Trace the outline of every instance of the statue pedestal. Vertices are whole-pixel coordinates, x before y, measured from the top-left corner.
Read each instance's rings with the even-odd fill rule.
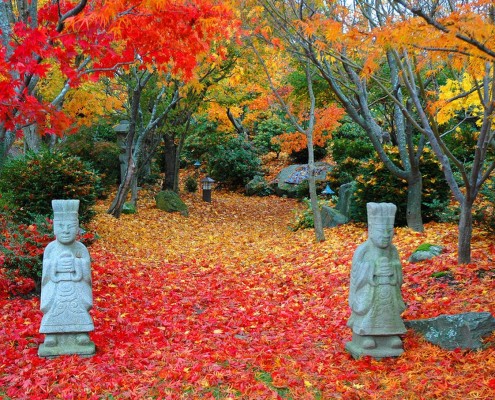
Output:
[[[51,341],[47,340],[39,346],[38,353],[39,357],[54,357],[62,355],[69,355],[74,354],[88,357],[94,355],[96,350],[95,344],[91,341],[87,335],[82,339],[84,334],[78,333],[60,333],[56,334],[50,334]]]
[[[370,356],[377,359],[389,357],[397,357],[404,353],[402,342],[399,336],[395,335],[375,336],[363,336],[353,333],[352,341],[346,343],[345,348],[351,354],[354,359],[358,359],[364,356]],[[370,347],[370,345],[374,345],[374,347]]]

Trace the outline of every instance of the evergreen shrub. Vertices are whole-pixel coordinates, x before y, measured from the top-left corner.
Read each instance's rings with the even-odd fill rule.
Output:
[[[366,221],[366,202],[390,202],[397,205],[397,210],[395,222],[399,227],[407,224],[406,216],[407,204],[407,182],[394,176],[379,159],[373,158],[361,163],[359,167],[359,174],[356,178],[356,190],[351,206],[350,217],[357,221]],[[449,204],[450,196],[450,190],[446,182],[440,165],[431,150],[425,148],[420,165],[423,181],[422,212],[423,222],[438,221],[442,212]],[[392,159],[398,164],[399,156],[397,148],[391,147],[386,150]]]
[[[18,222],[30,224],[36,214],[48,217],[52,217],[52,210],[51,199],[80,199],[79,215],[81,223],[88,223],[95,214],[92,208],[96,201],[100,188],[100,179],[89,163],[83,161],[77,157],[67,155],[61,152],[42,151],[38,153],[28,153],[26,156],[8,159],[0,173],[0,191],[8,200],[13,218]]]
[[[208,159],[208,170],[210,177],[217,181],[221,182],[230,187],[237,187],[244,186],[256,175],[260,172],[261,161],[257,155],[256,149],[252,145],[241,138],[235,137],[222,144],[219,144],[211,149]]]

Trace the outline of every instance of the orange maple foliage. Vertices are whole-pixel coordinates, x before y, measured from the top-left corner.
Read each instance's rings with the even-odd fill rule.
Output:
[[[91,358],[67,356],[50,360],[38,358],[36,349],[43,339],[38,330],[41,319],[38,299],[0,296],[0,395],[15,399],[94,399],[109,398],[210,399],[217,398],[262,399],[288,398],[299,399],[445,399],[492,398],[495,391],[495,335],[487,339],[488,348],[483,351],[447,351],[430,344],[410,330],[404,337],[405,353],[400,358],[380,361],[367,358],[355,361],[345,352],[344,345],[352,336],[346,322],[350,314],[347,300],[351,260],[355,248],[366,239],[365,226],[349,224],[329,230],[325,242],[315,243],[312,230],[288,231],[287,225],[299,204],[293,200],[273,197],[257,199],[214,191],[212,203],[204,203],[198,193],[183,196],[190,212],[189,218],[156,210],[151,194],[144,196],[137,215],[123,215],[119,221],[107,215],[103,204],[98,205],[98,215],[92,226],[102,238],[89,249],[93,259],[94,310],[95,332],[91,335],[97,346],[97,354]],[[440,314],[473,311],[495,311],[495,303],[491,295],[495,286],[492,261],[495,256],[494,238],[481,231],[475,231],[473,242],[473,264],[456,266],[456,238],[454,225],[429,223],[423,234],[399,227],[394,240],[402,259],[405,280],[403,294],[408,306],[404,319],[433,317]],[[426,242],[444,245],[445,253],[431,261],[415,264],[408,263],[407,258],[418,245]],[[450,270],[452,281],[431,278],[431,273]]]

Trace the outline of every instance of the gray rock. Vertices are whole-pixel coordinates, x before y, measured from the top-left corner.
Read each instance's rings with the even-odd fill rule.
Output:
[[[308,168],[307,164],[294,164],[283,169],[277,176],[272,186],[276,194],[280,196],[286,196],[290,198],[294,198],[296,197],[301,184],[308,179]],[[316,174],[315,179],[318,181],[325,181],[327,173],[332,168],[329,164],[322,162],[315,162]]]
[[[251,196],[268,196],[274,193],[273,189],[270,186],[264,178],[264,177],[257,175],[245,186],[245,191],[246,195]]]
[[[412,253],[408,260],[410,263],[415,263],[429,259],[431,259],[441,254],[444,249],[440,246],[428,244],[422,244]]]
[[[322,206],[321,213],[322,220],[322,224],[324,228],[330,228],[338,226],[344,224],[348,222],[348,218],[344,215],[343,215],[338,211],[328,206]]]
[[[495,318],[488,312],[469,312],[460,314],[448,315],[441,315],[434,318],[417,320],[405,321],[406,327],[415,330],[424,336],[426,340],[445,349],[452,350],[457,348],[464,349],[479,349],[483,346],[481,339],[492,334],[495,329]]]
[[[339,189],[337,207],[336,205],[336,210],[340,212],[343,216],[349,217],[349,214],[352,196],[356,189],[356,182],[352,182],[341,185]]]
[[[169,212],[180,212],[182,215],[187,216],[189,215],[187,206],[180,198],[178,194],[173,191],[169,190],[159,191],[155,197],[156,205],[158,209]]]

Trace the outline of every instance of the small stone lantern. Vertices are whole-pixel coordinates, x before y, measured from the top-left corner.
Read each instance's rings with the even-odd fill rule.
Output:
[[[322,195],[327,196],[333,195],[335,193],[330,187],[328,183],[321,193]]]
[[[124,178],[125,174],[127,170],[126,144],[126,137],[129,131],[130,123],[126,120],[122,120],[112,128],[117,136],[117,142],[120,148],[119,160],[120,162],[120,181],[122,182]]]
[[[204,201],[207,202],[211,202],[211,195],[212,185],[215,181],[211,178],[208,176],[201,180],[202,186],[202,191],[203,195],[202,196]]]

